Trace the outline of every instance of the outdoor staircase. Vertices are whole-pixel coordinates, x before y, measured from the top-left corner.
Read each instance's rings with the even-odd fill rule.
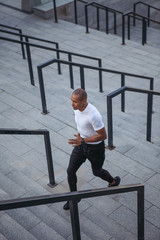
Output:
[[[68,66],[62,64],[62,74],[58,76],[56,64],[44,69],[44,76],[47,104],[50,113],[46,115],[41,114],[41,105],[39,87],[37,75],[37,65],[55,57],[54,53],[48,51],[32,48],[32,55],[33,65],[36,87],[30,85],[28,69],[26,60],[22,60],[20,46],[9,42],[1,41],[0,54],[1,75],[0,86],[0,122],[1,128],[36,129],[48,129],[50,134],[55,175],[57,186],[53,188],[48,187],[48,177],[47,164],[44,147],[44,140],[39,136],[22,136],[16,135],[0,136],[0,200],[19,198],[68,192],[67,176],[66,171],[72,147],[67,144],[67,139],[73,136],[76,131],[73,112],[71,107],[70,96],[72,92],[70,88]],[[116,97],[113,101],[113,115],[114,127],[113,142],[116,147],[113,151],[106,150],[106,159],[104,166],[114,175],[120,175],[122,179],[121,185],[140,183],[145,183],[145,240],[159,240],[160,198],[160,186],[159,182],[160,170],[160,97],[155,97],[153,103],[153,110],[152,143],[146,141],[146,122],[147,96],[135,93],[126,93],[126,113],[121,113],[120,108],[120,97]],[[160,74],[159,65],[160,59],[159,38],[160,32],[156,29],[150,29],[156,41],[152,44],[152,35],[148,35],[149,43],[143,47],[139,41],[127,40],[125,46],[121,46],[121,38],[117,35],[107,34],[90,29],[90,34],[85,34],[85,27],[59,20],[57,24],[50,20],[43,20],[33,15],[26,15],[21,13],[16,17],[17,11],[11,10],[6,11],[6,7],[2,7],[1,11],[3,24],[9,24],[21,28],[23,33],[59,42],[61,49],[102,58],[102,65],[106,68],[154,77],[154,89],[160,92]],[[136,240],[137,214],[137,200],[135,192],[82,200],[79,204],[81,235],[81,240]],[[63,210],[63,203],[57,203],[43,206],[31,207],[0,212],[0,240],[72,240],[72,233],[70,218],[70,213]],[[88,101],[94,104],[99,109],[107,129],[107,118],[106,95],[120,87],[120,77],[104,72],[103,77],[104,92],[100,93],[98,87],[98,73],[86,69],[85,83],[88,94]],[[87,161],[78,172],[78,189],[83,190],[107,187],[105,182],[93,176],[89,163]],[[126,85],[149,89],[149,82],[137,79],[133,82],[132,78],[126,78]],[[80,87],[79,74],[79,69],[75,67],[74,72],[75,88]],[[88,64],[96,65],[95,63],[88,61]],[[61,58],[67,60],[62,53]],[[11,17],[10,23],[7,15]],[[75,61],[79,61],[76,57]]]

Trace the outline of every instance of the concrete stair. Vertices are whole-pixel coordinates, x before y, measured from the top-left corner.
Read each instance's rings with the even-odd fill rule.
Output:
[[[1,41],[0,54],[1,77],[0,84],[0,122],[1,128],[26,128],[33,129],[44,128],[50,131],[55,177],[58,184],[55,188],[48,187],[48,173],[43,138],[39,136],[20,136],[16,135],[8,136],[0,135],[0,200],[15,198],[60,193],[69,191],[68,187],[66,170],[71,149],[66,140],[76,132],[75,127],[73,112],[70,106],[70,96],[72,92],[70,88],[68,66],[62,65],[62,75],[57,75],[57,66],[53,65],[44,70],[44,74],[47,104],[50,113],[46,115],[41,115],[41,107],[39,87],[36,68],[38,64],[55,57],[53,53],[42,50],[32,49],[32,55],[36,87],[30,85],[27,62],[22,59],[19,45]],[[120,175],[122,179],[122,185],[140,183],[145,183],[145,240],[159,240],[160,206],[159,202],[160,194],[160,186],[159,182],[160,172],[160,132],[159,128],[160,112],[159,106],[160,100],[157,96],[154,100],[154,107],[152,135],[153,144],[145,141],[146,121],[146,104],[147,97],[140,94],[126,93],[126,113],[120,112],[120,98],[118,97],[113,100],[114,135],[113,140],[116,147],[113,151],[106,150],[106,160],[104,166],[114,175]],[[2,22],[23,29],[24,34],[32,35],[59,42],[62,49],[85,54],[102,58],[103,67],[123,71],[151,76],[155,79],[154,89],[160,90],[160,84],[159,80],[160,74],[159,68],[160,52],[158,45],[149,43],[143,47],[139,42],[127,41],[125,46],[121,46],[121,37],[92,30],[90,34],[85,34],[84,27],[60,20],[57,25],[51,20],[43,20],[34,15],[27,15],[11,10],[1,7]],[[133,240],[137,239],[136,232],[137,220],[136,193],[121,194],[99,198],[88,199],[82,200],[79,204],[81,231],[81,239],[86,240]],[[63,203],[58,203],[41,206],[11,210],[0,212],[0,240],[35,239],[39,240],[60,239],[72,240],[72,236],[69,212],[62,211]],[[120,77],[112,74],[103,74],[104,92],[100,93],[98,89],[98,74],[93,71],[85,70],[86,88],[90,102],[97,106],[102,115],[106,128],[107,122],[106,95],[112,91],[120,87]],[[87,161],[78,172],[78,190],[99,188],[107,186],[105,182],[93,176],[89,163]],[[149,89],[149,82],[136,79],[126,78],[126,85]],[[75,88],[80,87],[78,67],[74,69]],[[85,62],[89,64],[96,65],[93,61],[85,61],[75,58],[77,62]],[[159,31],[152,29],[156,40],[159,35]],[[61,58],[67,60],[67,57],[62,54]]]
[[[41,4],[34,6],[33,10],[34,14],[44,19],[47,19],[53,17],[54,13],[53,0],[50,0],[43,3],[43,1]],[[58,16],[64,15],[62,16],[64,16],[69,14],[69,13],[67,14],[67,13],[69,10],[68,5],[73,1],[71,0],[60,0],[56,2],[57,12]]]

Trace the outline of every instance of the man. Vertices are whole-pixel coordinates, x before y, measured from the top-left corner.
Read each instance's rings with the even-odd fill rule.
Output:
[[[74,148],[70,157],[69,165],[67,170],[69,187],[70,187],[70,191],[77,191],[77,178],[76,173],[79,168],[87,159],[90,161],[92,169],[94,175],[97,176],[106,181],[109,182],[109,187],[114,186],[118,186],[120,183],[120,178],[121,177],[117,176],[113,178],[108,171],[102,168],[105,158],[105,148],[104,141],[107,137],[106,131],[100,114],[96,108],[91,104],[87,102],[87,94],[85,90],[79,88],[74,91],[71,96],[72,105],[75,115],[75,121],[77,125],[78,134],[75,134],[73,139],[68,139],[68,143],[72,145]],[[66,202],[63,208],[65,210],[69,210],[69,202]]]

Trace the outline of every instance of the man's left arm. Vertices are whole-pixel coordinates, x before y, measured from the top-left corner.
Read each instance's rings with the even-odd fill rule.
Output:
[[[102,129],[96,131],[97,134],[94,135],[90,137],[84,138],[84,143],[88,143],[102,141],[106,139],[107,138],[107,134],[104,126]],[[73,135],[76,137],[73,139],[69,139],[68,142],[70,144],[72,144],[72,146],[76,146],[81,145],[82,138],[81,137],[79,133],[76,135],[77,134]]]

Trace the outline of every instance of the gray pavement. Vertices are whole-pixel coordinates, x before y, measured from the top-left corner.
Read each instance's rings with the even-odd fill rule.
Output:
[[[69,191],[67,181],[66,171],[72,147],[67,144],[67,139],[73,136],[76,131],[73,113],[70,102],[70,96],[72,92],[70,88],[68,66],[62,65],[62,75],[57,75],[57,66],[53,65],[47,68],[44,72],[47,106],[50,112],[47,116],[42,114],[40,95],[37,73],[37,65],[55,57],[55,53],[32,48],[31,52],[36,86],[31,86],[29,76],[27,62],[22,59],[20,45],[12,44],[1,40],[0,45],[0,128],[35,129],[48,129],[50,133],[53,161],[57,186],[53,188],[48,187],[48,175],[43,136],[36,136],[0,135],[0,200],[31,196],[44,195],[52,193],[61,193]],[[113,102],[114,110],[114,133],[113,140],[116,147],[113,151],[106,150],[106,159],[104,166],[114,175],[120,175],[122,179],[121,185],[141,183],[145,184],[145,240],[160,240],[160,127],[160,97],[154,97],[154,107],[152,135],[152,143],[145,141],[146,127],[146,114],[147,98],[144,94],[126,93],[126,113],[120,113],[120,97],[115,98]],[[61,49],[101,58],[103,67],[116,70],[154,77],[154,89],[160,92],[160,49],[156,42],[160,35],[158,30],[151,29],[153,35],[149,37],[156,41],[143,46],[139,42],[127,41],[125,46],[121,46],[121,37],[91,30],[89,34],[85,34],[85,27],[60,20],[57,24],[52,20],[43,20],[31,14],[30,15],[2,6],[0,12],[1,23],[22,29],[24,34],[30,35],[59,42]],[[83,200],[79,204],[81,232],[83,240],[137,240],[137,200],[135,192],[110,196]],[[45,239],[68,240],[72,239],[70,220],[70,214],[62,209],[64,203],[57,203],[44,206],[26,208],[0,212],[0,240]],[[95,104],[101,113],[107,129],[106,95],[120,87],[120,76],[103,73],[104,93],[99,93],[98,88],[98,74],[92,70],[85,70],[86,89],[88,93],[89,102]],[[89,163],[87,161],[78,172],[78,190],[101,188],[107,186],[105,182],[93,176]],[[125,85],[149,89],[149,81],[135,79],[127,77]],[[75,66],[74,73],[75,88],[80,87],[79,70]],[[76,62],[82,62],[96,66],[96,63],[90,60],[81,60],[75,57]],[[67,60],[67,55],[61,54],[62,59]]]

